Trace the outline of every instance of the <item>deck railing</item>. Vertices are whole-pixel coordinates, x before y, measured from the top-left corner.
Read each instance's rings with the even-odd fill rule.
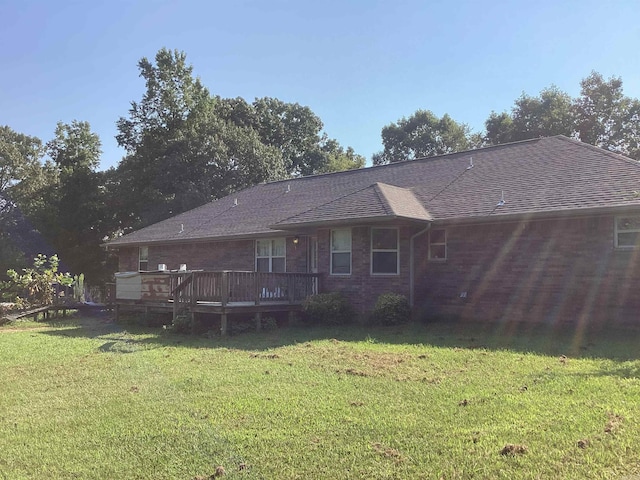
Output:
[[[220,303],[224,306],[231,303],[250,303],[256,305],[274,303],[284,303],[295,304],[300,303],[309,296],[318,292],[319,284],[319,275],[308,273],[270,273],[243,271],[189,271],[187,272],[173,272],[166,274],[168,285],[168,291],[167,300],[173,300],[175,304],[206,302]],[[154,276],[154,282],[158,282],[157,272]],[[145,273],[141,273],[144,282]]]

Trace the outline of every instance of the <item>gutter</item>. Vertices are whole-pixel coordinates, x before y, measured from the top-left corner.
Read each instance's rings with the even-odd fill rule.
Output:
[[[410,237],[410,262],[409,269],[410,267],[409,280],[409,288],[410,294],[409,301],[410,307],[414,308],[414,286],[415,282],[414,278],[415,274],[415,266],[414,241],[417,237],[422,235],[428,231],[432,227],[430,222],[425,228],[416,233]]]

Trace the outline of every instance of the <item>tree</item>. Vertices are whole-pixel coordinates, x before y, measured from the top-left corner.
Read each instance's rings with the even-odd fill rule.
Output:
[[[320,148],[323,159],[321,165],[315,173],[328,173],[363,168],[366,162],[365,158],[361,155],[356,154],[353,148],[348,146],[346,150],[335,140],[329,139],[325,139]]]
[[[602,75],[593,71],[589,76],[581,81],[581,94],[574,102],[574,107],[577,119],[576,126],[579,138],[584,142],[628,155],[640,160],[638,149],[640,140],[640,101],[624,96],[622,80],[618,77],[612,77],[605,81]]]
[[[263,145],[252,128],[221,117],[216,110],[217,101],[193,74],[193,67],[186,64],[186,55],[181,52],[162,49],[156,55],[154,64],[144,57],[139,63],[140,74],[146,81],[146,91],[140,103],[132,102],[129,117],[119,119],[117,142],[127,150],[127,155],[118,166],[117,172],[120,182],[119,194],[123,199],[120,221],[122,230],[147,225],[198,206],[235,190],[263,181],[280,178],[285,174],[282,159],[275,150]]]
[[[75,280],[67,273],[62,273],[58,272],[59,262],[58,257],[54,255],[48,258],[44,255],[40,254],[34,258],[33,267],[24,268],[20,274],[14,269],[8,270],[7,274],[10,279],[6,282],[2,282],[1,288],[5,293],[14,296],[11,300],[15,301],[19,308],[27,308],[31,306],[41,306],[53,304],[54,294],[53,284],[57,283],[61,285],[71,286]]]
[[[0,193],[6,193],[7,190],[26,180],[38,170],[40,166],[40,160],[43,154],[42,142],[37,137],[33,137],[15,132],[9,126],[0,126]]]
[[[492,112],[485,123],[486,132],[485,141],[489,144],[497,144],[555,135],[573,136],[575,128],[575,120],[571,97],[554,86],[541,90],[539,97],[532,97],[524,93],[515,101],[511,114],[504,112],[500,114]]]
[[[553,86],[543,89],[538,97],[532,97],[524,93],[516,100],[511,113],[504,112],[499,114],[492,112],[485,123],[486,131],[485,142],[492,145],[544,136],[563,135],[576,138],[586,143],[624,154],[640,161],[640,100],[624,96],[621,78],[615,77],[605,80],[598,72],[593,72],[581,81],[581,95],[577,98],[573,98]]]
[[[1,126],[0,131],[0,276],[1,278],[9,268],[21,268],[27,265],[25,253],[30,254],[29,247],[33,245],[32,237],[40,235],[29,226],[25,218],[24,213],[34,214],[47,203],[42,199],[41,192],[48,180],[47,175],[48,171],[42,168],[40,161],[44,153],[41,139],[16,132],[8,126]]]
[[[326,133],[322,132],[323,124],[319,117],[308,107],[293,103],[287,103],[275,98],[265,97],[256,99],[250,104],[241,98],[227,99],[217,98],[216,109],[220,117],[231,122],[240,127],[251,128],[257,132],[262,143],[279,150],[287,176],[301,176],[346,169],[359,168],[364,165],[364,157],[357,155],[350,146],[346,150],[335,140],[328,137]]]
[[[112,226],[106,220],[101,174],[96,171],[100,161],[101,143],[98,135],[92,132],[89,123],[74,120],[71,124],[58,123],[54,139],[47,143],[46,150],[57,170],[59,183],[49,191],[49,204],[54,207],[54,213],[47,224],[42,226],[43,233],[48,236],[67,266],[76,274],[84,273],[90,283],[97,283],[106,279],[105,264],[105,254],[100,245],[102,239]]]
[[[374,155],[372,162],[376,165],[444,154],[474,148],[473,137],[468,125],[456,123],[447,113],[439,119],[433,112],[426,110],[418,110],[408,118],[403,117],[396,123],[392,123],[382,128],[382,136],[384,151]]]
[[[113,191],[120,209],[119,230],[124,231],[153,223],[254,184],[290,176],[305,175],[326,170],[332,165],[349,167],[361,164],[360,157],[329,142],[321,132],[322,122],[309,108],[266,97],[249,104],[243,98],[227,99],[212,96],[199,79],[193,77],[193,67],[187,64],[185,53],[161,49],[156,55],[154,63],[144,58],[139,62],[140,75],[145,79],[146,90],[140,102],[132,102],[128,118],[119,118],[117,141],[128,153],[111,175],[109,191]]]

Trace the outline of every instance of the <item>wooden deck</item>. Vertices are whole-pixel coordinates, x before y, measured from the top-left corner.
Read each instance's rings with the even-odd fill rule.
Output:
[[[122,309],[142,310],[148,313],[154,311],[171,312],[174,319],[181,315],[192,315],[196,313],[209,313],[221,315],[221,334],[226,335],[228,326],[227,315],[233,313],[250,313],[254,315],[259,329],[261,314],[271,312],[292,312],[300,310],[304,299],[319,291],[319,275],[304,273],[270,273],[239,271],[190,271],[186,272],[134,272],[117,274],[115,300],[117,317]]]

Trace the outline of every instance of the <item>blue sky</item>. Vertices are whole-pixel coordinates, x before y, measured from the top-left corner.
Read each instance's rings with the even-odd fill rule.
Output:
[[[243,0],[229,1],[57,1],[1,0],[0,61],[0,122],[19,132],[51,140],[57,121],[87,120],[103,142],[102,169],[116,165],[124,154],[114,139],[118,117],[127,116],[130,102],[140,100],[145,90],[136,65],[141,57],[152,59],[161,47],[184,51],[195,72],[214,95],[252,99],[267,96],[308,106],[323,120],[327,134],[367,157],[382,149],[381,127],[421,108],[466,123],[479,132],[491,111],[508,111],[522,91],[534,96],[552,83],[575,97],[579,92],[579,81],[595,69],[606,77],[622,76],[626,95],[640,98],[640,4],[637,0],[599,1],[426,1],[412,0],[366,1]]]

